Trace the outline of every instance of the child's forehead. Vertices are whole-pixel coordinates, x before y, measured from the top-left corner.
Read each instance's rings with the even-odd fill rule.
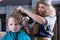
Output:
[[[10,22],[14,21],[18,21],[14,18],[12,17],[9,17],[8,21],[12,21]]]

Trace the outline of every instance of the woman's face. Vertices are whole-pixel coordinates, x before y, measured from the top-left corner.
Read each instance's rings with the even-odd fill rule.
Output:
[[[12,17],[9,17],[8,22],[8,26],[10,30],[10,31],[15,32],[19,31],[22,26],[20,25],[19,24],[17,20]]]
[[[39,15],[43,15],[46,11],[47,7],[43,4],[40,3],[38,6],[38,9]]]

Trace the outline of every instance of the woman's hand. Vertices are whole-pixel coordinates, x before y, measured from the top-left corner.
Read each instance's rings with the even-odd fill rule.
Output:
[[[20,6],[15,9],[22,11],[20,12],[24,12],[25,9],[21,6]]]
[[[23,16],[22,21],[23,26],[27,26],[28,24],[28,20],[25,16],[24,18]]]

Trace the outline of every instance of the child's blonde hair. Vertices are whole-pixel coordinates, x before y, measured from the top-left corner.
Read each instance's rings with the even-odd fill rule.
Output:
[[[15,9],[16,10],[13,10],[12,14],[8,17],[8,21],[10,17],[12,17],[16,19],[19,23],[21,26],[22,22],[23,15],[21,15],[21,12],[20,12]]]

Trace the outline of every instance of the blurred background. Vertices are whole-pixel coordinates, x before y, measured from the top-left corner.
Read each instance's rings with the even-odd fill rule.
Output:
[[[4,31],[8,31],[8,29],[6,25],[6,20],[13,10],[18,6],[22,6],[26,9],[32,12],[32,10],[36,4],[37,2],[37,0],[0,0],[0,32]],[[54,30],[54,35],[53,40],[60,40],[60,0],[52,0],[52,5],[55,7],[57,12],[56,11],[57,16],[56,14],[57,18],[57,19]]]

